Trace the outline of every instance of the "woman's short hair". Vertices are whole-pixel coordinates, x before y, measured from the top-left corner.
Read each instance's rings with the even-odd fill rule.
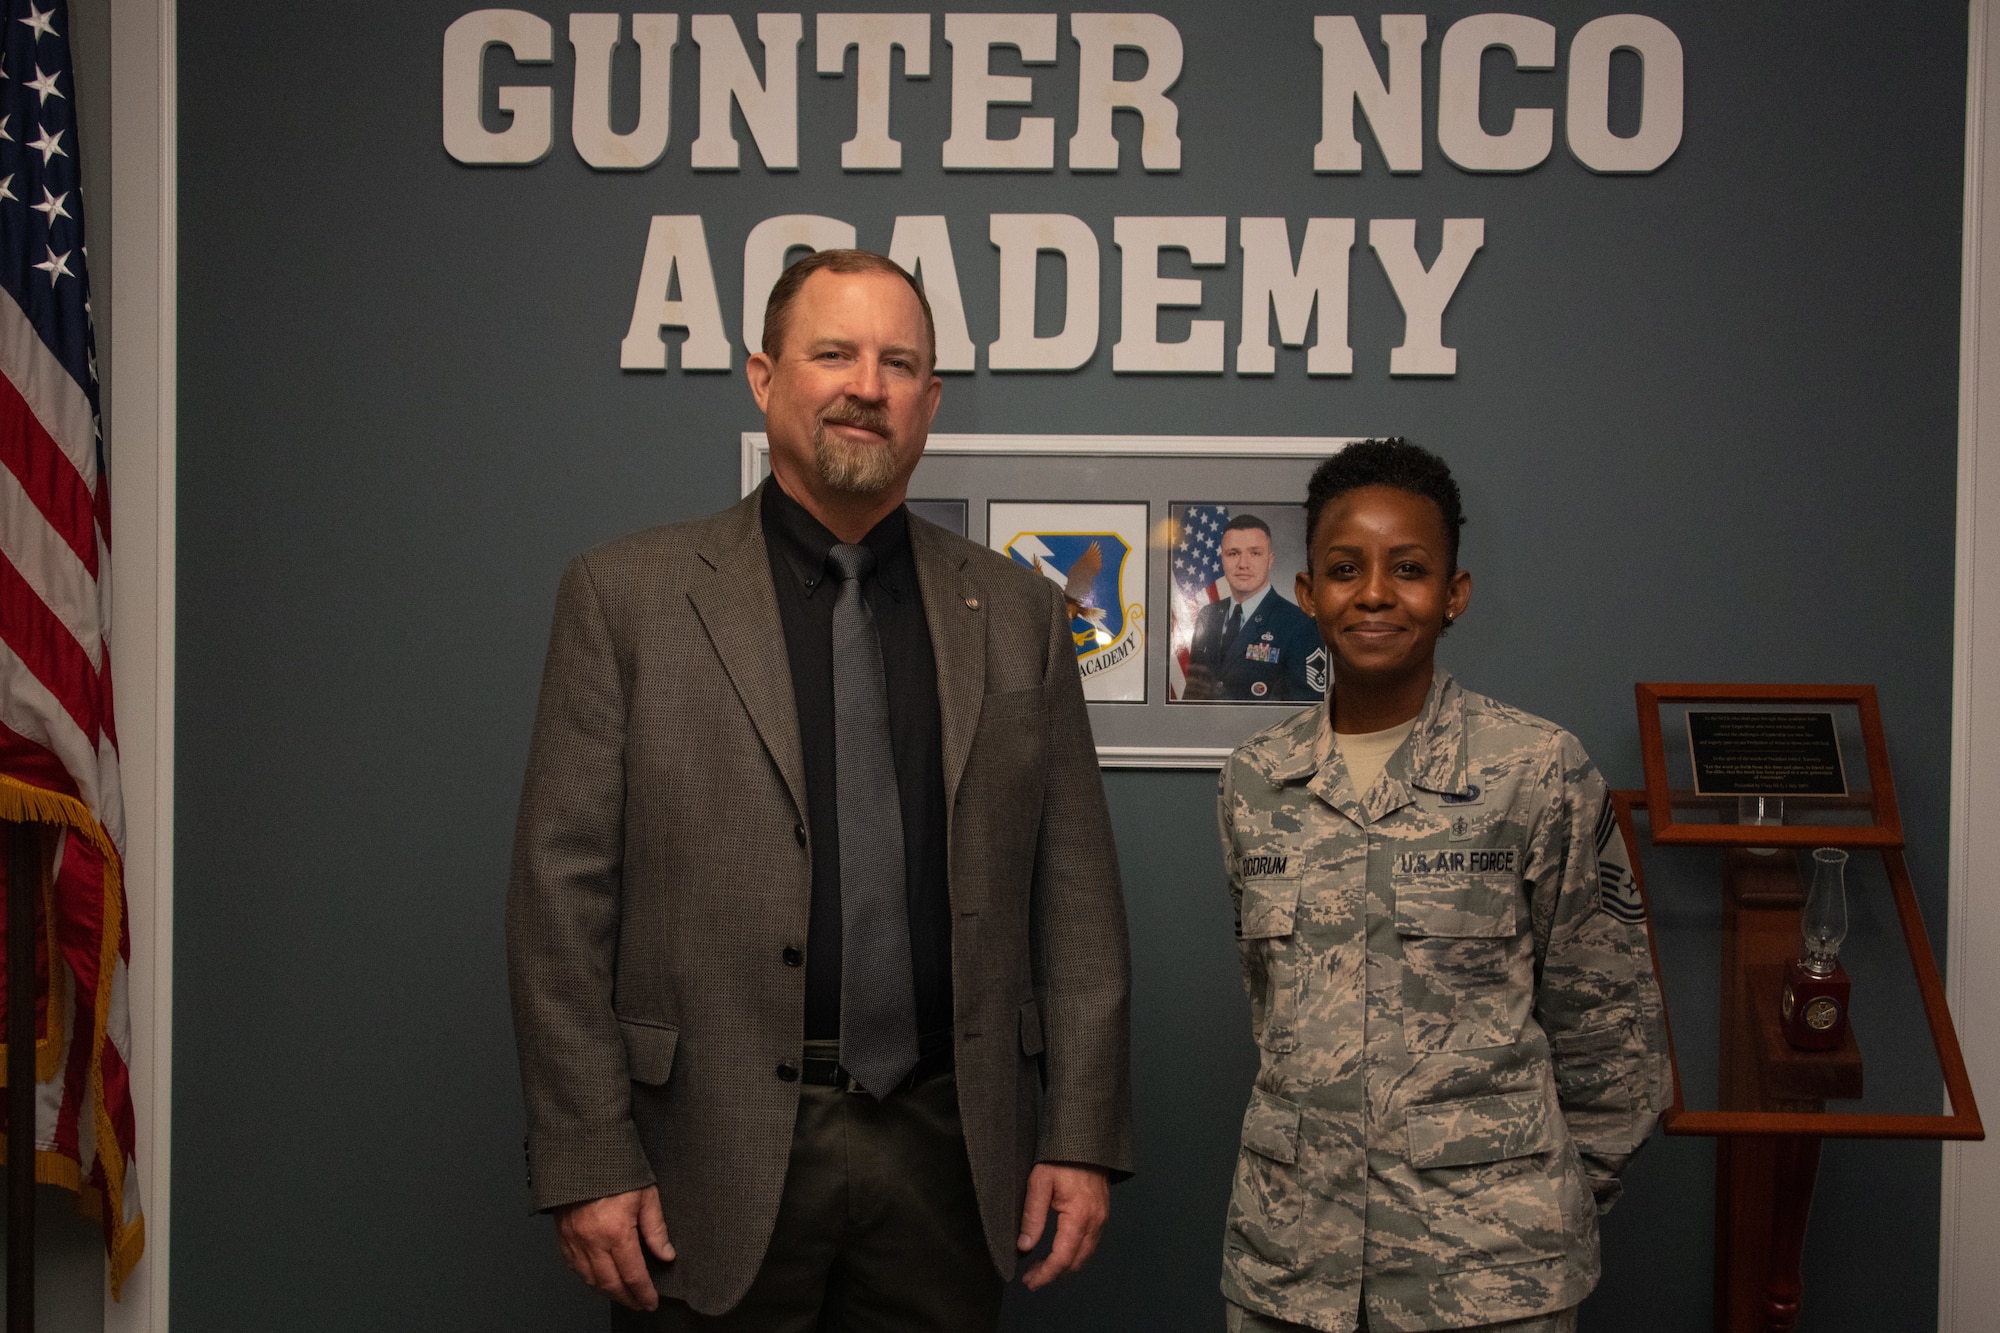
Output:
[[[1446,462],[1436,454],[1399,436],[1361,440],[1348,445],[1319,465],[1309,480],[1306,507],[1308,547],[1310,551],[1317,523],[1326,506],[1337,497],[1358,488],[1376,485],[1393,487],[1431,500],[1439,509],[1447,540],[1448,573],[1456,573],[1460,529],[1465,525],[1460,490]]]

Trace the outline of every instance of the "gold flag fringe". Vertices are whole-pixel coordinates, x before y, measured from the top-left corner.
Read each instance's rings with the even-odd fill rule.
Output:
[[[79,1210],[89,1215],[109,1209],[107,1272],[114,1301],[122,1298],[122,1286],[144,1251],[144,1214],[124,1222],[125,1154],[115,1132],[105,1094],[102,1059],[125,913],[121,856],[101,824],[83,802],[65,794],[47,791],[0,773],[0,819],[61,825],[88,839],[104,857],[104,882],[98,979],[89,1052],[90,1087],[97,1151],[106,1184],[103,1200],[83,1181],[79,1164],[53,1152],[37,1151],[37,1179],[67,1188],[77,1194]],[[38,1076],[44,1081],[54,1076],[54,1067],[41,1074],[43,1044],[54,1046],[56,1007],[51,1004],[48,1042],[38,1044]],[[57,959],[51,910],[50,971],[53,990]]]

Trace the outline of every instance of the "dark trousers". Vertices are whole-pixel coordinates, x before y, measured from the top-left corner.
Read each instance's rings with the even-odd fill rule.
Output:
[[[761,1268],[741,1304],[722,1316],[701,1316],[679,1301],[665,1300],[652,1314],[613,1308],[612,1329],[642,1333],[988,1333],[997,1327],[1002,1284],[986,1246],[959,1119],[955,1077],[947,1072],[879,1102],[868,1094],[812,1085],[803,1089],[774,1235]],[[837,1043],[807,1043],[807,1056],[837,1055]]]

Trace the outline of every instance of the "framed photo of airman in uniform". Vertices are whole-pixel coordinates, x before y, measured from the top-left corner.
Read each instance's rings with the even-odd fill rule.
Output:
[[[1169,505],[1167,541],[1171,554],[1171,637],[1167,668],[1167,698],[1174,703],[1257,703],[1299,706],[1314,703],[1326,692],[1328,659],[1314,620],[1296,604],[1295,576],[1307,566],[1304,511],[1302,504],[1207,501]]]

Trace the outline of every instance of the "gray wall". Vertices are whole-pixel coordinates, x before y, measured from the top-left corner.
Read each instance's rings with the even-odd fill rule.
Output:
[[[470,3],[181,2],[181,220],[174,1319],[185,1330],[590,1329],[602,1316],[556,1262],[548,1221],[525,1215],[517,1099],[500,956],[500,907],[514,805],[556,576],[571,552],[628,529],[716,509],[736,495],[736,433],[759,423],[738,377],[617,369],[649,213],[701,212],[733,333],[741,236],[763,216],[812,211],[849,219],[879,248],[896,213],[947,213],[977,342],[995,335],[990,211],[1074,212],[1098,230],[1106,257],[1101,351],[1080,373],[951,378],[938,430],[1412,435],[1449,455],[1467,490],[1476,601],[1444,654],[1467,683],[1571,726],[1618,785],[1638,784],[1634,679],[1861,680],[1880,684],[1916,874],[1934,930],[1944,922],[1964,27],[1962,6],[1648,4],[1687,50],[1687,132],[1677,157],[1650,177],[1593,177],[1562,152],[1523,176],[1469,176],[1428,146],[1421,176],[1364,175],[1313,177],[1319,67],[1307,5],[1160,2],[1187,39],[1181,174],[1141,174],[1131,119],[1117,176],[945,174],[936,166],[951,84],[939,18],[932,79],[894,91],[907,168],[895,176],[842,175],[853,82],[817,78],[802,50],[801,171],[767,174],[745,136],[743,172],[695,175],[686,164],[696,122],[693,42],[676,58],[674,142],[661,166],[625,177],[592,174],[566,144],[531,170],[462,168],[439,145],[440,34]],[[1013,1328],[1213,1330],[1220,1217],[1252,1057],[1210,823],[1212,777],[1194,772],[1108,775],[1134,928],[1141,1175],[1118,1191],[1106,1249],[1086,1275],[1010,1307]],[[1401,315],[1364,245],[1354,259],[1353,376],[1309,381],[1294,350],[1271,379],[1115,377],[1108,366],[1118,318],[1114,214],[1312,217],[1485,217],[1488,238],[1445,322],[1461,370],[1446,381],[1388,377]],[[1830,1145],[1808,1261],[1806,1330],[1918,1330],[1934,1326],[1938,1152],[1931,1146]],[[1607,1278],[1586,1309],[1593,1328],[1692,1329],[1706,1326],[1712,1150],[1702,1140],[1653,1145],[1607,1226]],[[1072,131],[1075,51],[1065,34],[1034,111]],[[1507,73],[1492,94],[1561,106],[1560,74]],[[1207,270],[1206,316],[1235,322],[1235,270]],[[1561,33],[1611,8],[1522,2]],[[1470,5],[1432,8],[1429,71],[1443,30]],[[548,79],[567,127],[567,63]]]

